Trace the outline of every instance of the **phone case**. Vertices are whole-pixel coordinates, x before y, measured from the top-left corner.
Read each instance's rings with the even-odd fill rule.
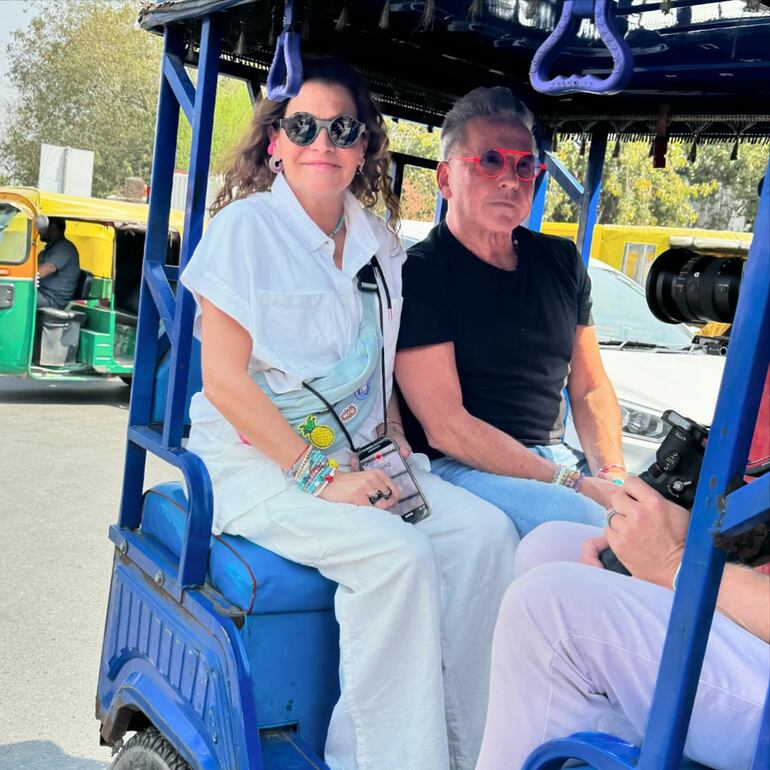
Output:
[[[405,522],[415,524],[430,515],[430,508],[410,468],[402,456],[396,443],[388,437],[381,437],[366,445],[359,450],[359,465],[363,471],[378,468],[384,471],[398,485],[400,496],[397,513]]]

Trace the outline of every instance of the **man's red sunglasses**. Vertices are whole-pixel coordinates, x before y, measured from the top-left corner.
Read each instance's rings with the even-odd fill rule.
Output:
[[[491,148],[476,156],[464,156],[451,158],[447,160],[458,160],[475,163],[478,167],[482,174],[490,178],[496,178],[502,175],[506,164],[506,156],[511,156],[518,179],[523,182],[531,182],[546,169],[545,164],[538,163],[534,154],[530,152],[498,148]]]

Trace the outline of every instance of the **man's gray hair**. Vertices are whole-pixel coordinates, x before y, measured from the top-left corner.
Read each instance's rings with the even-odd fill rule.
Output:
[[[476,88],[458,100],[447,114],[441,128],[441,159],[446,160],[456,145],[463,140],[467,123],[476,118],[483,118],[498,121],[522,123],[532,134],[534,123],[533,114],[524,103],[515,96],[510,89],[502,86]],[[533,135],[533,147],[537,144]]]

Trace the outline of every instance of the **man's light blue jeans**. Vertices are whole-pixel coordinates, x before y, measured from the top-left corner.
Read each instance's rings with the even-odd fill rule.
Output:
[[[587,497],[563,486],[534,480],[499,475],[478,470],[448,457],[431,460],[431,471],[445,480],[470,491],[477,496],[490,502],[505,512],[514,524],[522,538],[538,525],[548,521],[570,521],[604,527],[606,511],[604,507]],[[583,454],[561,442],[555,445],[533,446],[530,450],[552,462],[572,467],[584,473],[590,473]]]

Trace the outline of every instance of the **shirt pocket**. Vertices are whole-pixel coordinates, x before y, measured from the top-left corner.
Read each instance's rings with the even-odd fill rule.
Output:
[[[256,357],[279,369],[299,369],[311,372],[315,366],[333,363],[343,355],[355,339],[356,325],[354,321],[352,303],[348,304],[336,292],[320,292],[300,294],[261,290],[255,293],[254,319],[255,323],[254,338],[257,342]]]

